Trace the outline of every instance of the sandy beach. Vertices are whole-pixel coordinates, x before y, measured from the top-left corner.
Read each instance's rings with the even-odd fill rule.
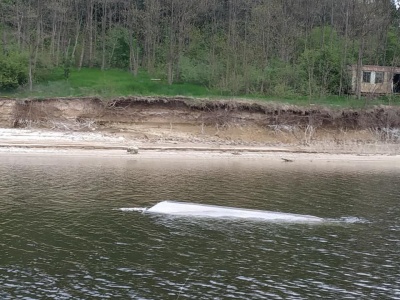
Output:
[[[39,155],[83,156],[128,159],[168,159],[197,160],[210,159],[266,161],[285,164],[326,163],[345,164],[349,162],[356,163],[370,163],[395,167],[400,167],[400,155],[392,152],[382,153],[361,152],[345,153],[333,150],[329,152],[318,151],[318,147],[280,146],[225,145],[208,142],[201,143],[169,141],[162,140],[149,142],[138,139],[129,138],[116,134],[93,132],[73,132],[55,131],[32,129],[0,129],[0,155],[21,155],[26,156]],[[128,149],[135,149],[138,153],[129,152]]]

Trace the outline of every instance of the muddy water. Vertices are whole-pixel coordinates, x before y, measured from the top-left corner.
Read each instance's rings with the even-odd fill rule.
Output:
[[[384,167],[374,164],[359,163],[347,164],[289,164],[235,159],[227,161],[211,160],[141,160],[134,158],[118,158],[11,156],[2,154],[0,160],[0,299],[9,299],[288,299],[400,299],[400,170],[398,166]],[[119,211],[120,207],[146,207],[166,199],[306,214],[341,221],[327,224],[287,224],[240,220],[174,217]]]

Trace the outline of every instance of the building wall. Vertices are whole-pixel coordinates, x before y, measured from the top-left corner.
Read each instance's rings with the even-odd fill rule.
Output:
[[[376,66],[366,65],[362,66],[362,70],[360,75],[361,83],[361,93],[368,94],[389,94],[393,92],[393,74],[400,73],[400,68],[396,68],[383,66]],[[357,70],[357,66],[353,65],[351,68],[352,78],[352,92],[354,93],[356,92]],[[383,83],[374,83],[377,76],[377,73],[384,73]],[[364,82],[364,75],[363,77],[364,72],[370,72],[370,82]]]

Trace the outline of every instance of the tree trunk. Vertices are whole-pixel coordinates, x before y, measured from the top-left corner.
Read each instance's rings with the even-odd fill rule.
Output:
[[[362,65],[363,65],[362,61],[363,57],[364,44],[365,40],[363,35],[361,42],[359,46],[358,55],[357,65],[356,84],[356,95],[357,99],[361,99],[361,90],[362,72]]]
[[[167,71],[168,85],[172,85],[174,79],[174,75],[173,71],[174,67],[174,60],[175,52],[174,54],[175,42],[175,12],[175,1],[171,0],[171,9],[170,22],[169,27],[170,25],[169,32],[169,51],[167,61],[168,70]]]
[[[88,18],[88,34],[89,50],[89,54],[88,63],[89,67],[93,67],[93,12],[94,14],[93,9],[93,0],[89,0],[88,5],[88,12],[87,10]]]
[[[80,19],[78,23],[77,21],[77,25],[76,29],[74,45],[72,51],[71,55],[71,59],[74,59],[80,35],[81,21]]]
[[[343,92],[343,84],[344,74],[346,74],[347,70],[347,62],[348,42],[348,35],[349,15],[349,7],[347,2],[346,0],[346,4],[345,23],[345,34],[344,39],[345,37],[344,55],[342,56],[342,60],[340,74],[340,81],[338,94],[341,96]]]
[[[80,57],[78,68],[78,70],[81,70],[83,64],[85,49],[85,44],[86,40],[84,37],[82,40],[82,44],[81,48],[82,46]]]
[[[106,47],[106,27],[107,9],[107,0],[104,0],[103,2],[103,6],[102,25],[102,59],[101,70],[103,70],[105,69],[105,65]]]
[[[32,62],[32,58],[30,54],[29,57],[29,62],[28,79],[29,87],[29,91],[32,91],[33,89],[33,77]]]

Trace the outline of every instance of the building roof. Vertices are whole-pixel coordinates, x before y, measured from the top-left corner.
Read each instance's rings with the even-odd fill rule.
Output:
[[[391,66],[387,66],[369,65],[362,65],[361,69],[364,71],[370,71],[381,72],[400,73],[400,67]],[[357,69],[357,65],[350,65],[351,69],[353,70]]]

